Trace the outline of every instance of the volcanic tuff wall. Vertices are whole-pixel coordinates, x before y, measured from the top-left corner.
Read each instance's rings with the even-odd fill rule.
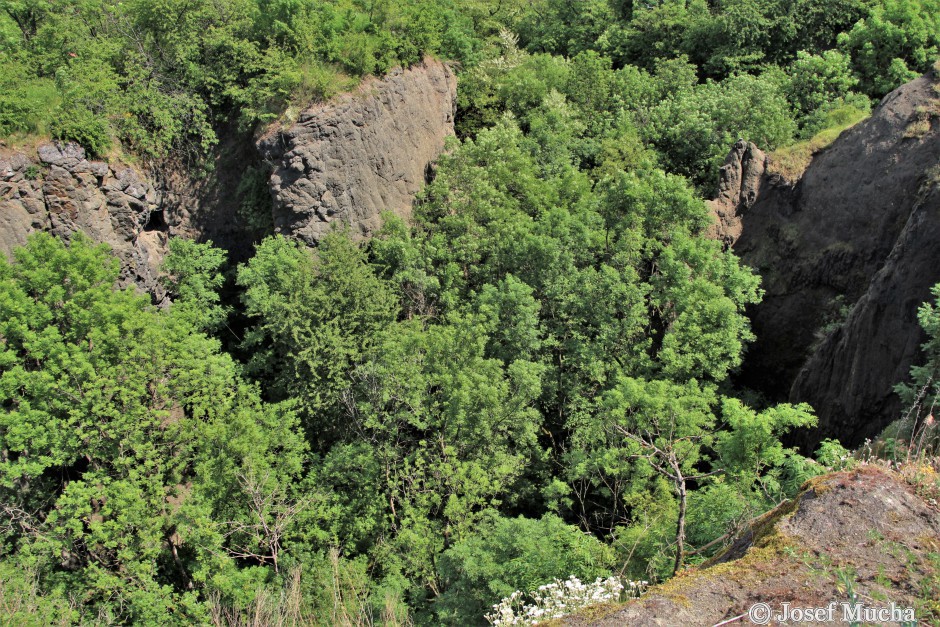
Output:
[[[159,302],[164,295],[157,281],[158,268],[165,252],[167,224],[161,206],[161,196],[150,181],[133,168],[124,164],[89,161],[79,145],[46,143],[39,146],[36,156],[14,151],[0,152],[0,252],[9,253],[15,246],[23,244],[30,233],[44,230],[67,240],[76,232],[83,232],[96,241],[109,244],[122,261],[121,284],[135,284],[153,293]]]
[[[295,126],[269,134],[255,146],[249,138],[236,132],[223,133],[211,175],[200,177],[177,170],[144,173],[126,164],[89,160],[80,145],[49,143],[18,151],[0,147],[0,252],[9,254],[12,248],[25,242],[28,233],[44,230],[67,239],[78,230],[111,246],[122,261],[121,285],[136,284],[162,302],[165,295],[157,280],[169,235],[212,240],[240,260],[251,255],[251,242],[263,234],[240,222],[240,180],[248,165],[259,165],[259,154],[272,161],[271,192],[274,199],[273,220],[277,231],[314,245],[336,220],[350,225],[355,236],[367,236],[381,224],[380,211],[389,210],[407,217],[431,163],[440,155],[446,138],[452,134],[457,82],[450,68],[440,62],[428,60],[407,70],[395,70],[383,79],[367,79],[357,91],[305,110]]]
[[[275,232],[293,235],[310,244],[315,243],[339,221],[350,226],[353,237],[366,237],[381,226],[380,212],[388,210],[405,217],[410,216],[415,194],[426,182],[429,166],[443,151],[446,138],[453,135],[456,89],[456,80],[450,68],[438,61],[427,60],[407,70],[395,70],[382,80],[368,79],[354,92],[304,111],[295,125],[266,136],[258,144],[262,157],[274,165],[270,186],[274,207]]]
[[[940,90],[936,74],[929,74],[890,93],[868,119],[843,133],[831,146],[815,156],[801,178],[793,183],[773,173],[773,162],[754,146],[739,141],[722,169],[718,198],[711,205],[717,221],[713,234],[732,245],[738,256],[762,275],[766,297],[753,311],[752,321],[757,340],[747,354],[740,381],[778,400],[807,401],[816,408],[821,428],[801,444],[811,445],[825,437],[840,437],[846,444],[856,445],[900,416],[901,406],[891,388],[905,378],[924,338],[915,317],[919,304],[930,297],[929,287],[940,281],[940,156]]]

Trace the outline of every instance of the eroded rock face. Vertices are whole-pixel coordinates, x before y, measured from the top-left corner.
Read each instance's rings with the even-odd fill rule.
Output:
[[[238,208],[243,199],[240,184],[248,166],[260,168],[259,154],[274,167],[269,186],[274,200],[273,215],[275,230],[314,245],[338,221],[350,225],[353,236],[366,237],[381,225],[380,212],[387,210],[408,217],[417,191],[425,184],[430,165],[443,151],[446,138],[452,134],[457,80],[447,65],[429,60],[407,70],[395,70],[382,79],[369,79],[354,92],[304,111],[296,125],[271,134],[256,145],[242,133],[227,132],[214,155],[216,167],[206,176],[196,177],[187,171],[171,169],[144,174],[124,164],[90,160],[78,144],[43,143],[31,154],[0,148],[0,251],[8,254],[34,231],[45,231],[67,239],[80,230],[96,241],[109,244],[122,262],[121,286],[133,284],[150,293],[158,304],[167,301],[157,278],[169,235],[211,241],[229,251],[232,260],[244,260],[251,255],[252,243],[269,232],[269,227],[244,224]]]
[[[936,75],[926,75],[889,94],[869,119],[844,132],[831,146],[815,156],[800,180],[793,184],[762,169],[759,150],[742,142],[735,146],[725,166],[718,198],[711,205],[717,221],[713,233],[733,246],[736,253],[763,276],[764,301],[751,312],[756,341],[747,354],[740,381],[778,400],[811,402],[820,418],[820,428],[800,443],[810,447],[824,437],[837,437],[850,446],[876,434],[901,414],[900,401],[893,392],[894,385],[905,379],[924,339],[915,317],[918,305],[929,298],[929,287],[940,281],[940,158],[940,116],[931,116],[929,131],[911,132],[924,110],[939,110]]]
[[[766,185],[767,156],[753,144],[740,139],[732,149],[719,172],[718,196],[710,204],[713,215],[716,219],[708,232],[711,237],[722,240],[728,245],[732,245],[741,236],[743,215],[753,206],[761,192],[762,185]]]
[[[916,199],[912,211],[888,258],[869,283],[866,291],[851,309],[845,322],[828,334],[799,371],[791,389],[791,398],[808,400],[816,406],[825,408],[825,436],[838,436],[854,445],[877,433],[906,410],[892,389],[893,383],[907,381],[910,367],[920,356],[920,346],[926,339],[915,316],[919,305],[930,297],[929,288],[940,280],[940,186],[935,180],[932,185],[922,184],[922,195]]]
[[[0,154],[0,250],[8,255],[14,247],[24,244],[29,233],[43,230],[67,240],[77,232],[83,232],[97,242],[107,243],[122,261],[121,286],[134,284],[151,293],[159,303],[165,296],[157,281],[159,265],[165,252],[167,229],[158,191],[145,177],[129,166],[88,160],[84,150],[76,144],[48,143],[37,147],[38,159],[12,150]]]
[[[428,60],[409,69],[393,71],[383,79],[369,79],[354,92],[304,111],[296,124],[263,138],[258,145],[263,157],[275,167],[270,180],[275,231],[296,237],[309,244],[315,244],[339,222],[350,226],[353,237],[366,237],[381,226],[380,212],[387,210],[408,218],[416,192],[425,184],[430,164],[443,152],[446,137],[453,135],[456,88],[456,78],[446,65],[436,61]]]

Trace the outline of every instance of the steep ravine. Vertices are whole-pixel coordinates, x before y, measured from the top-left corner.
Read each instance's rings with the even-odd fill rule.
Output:
[[[739,141],[722,170],[718,198],[711,204],[716,217],[715,236],[730,244],[743,261],[761,273],[766,297],[750,314],[757,340],[747,353],[739,382],[762,392],[774,400],[807,401],[814,406],[820,419],[819,429],[802,439],[807,447],[826,437],[839,437],[846,445],[857,445],[899,417],[902,409],[892,387],[905,378],[924,338],[915,318],[918,305],[929,297],[929,288],[940,280],[940,138],[940,93],[936,74],[929,74],[897,89],[883,100],[871,117],[843,133],[832,145],[818,153],[796,183],[775,174],[772,161],[755,146]],[[917,123],[927,118],[929,127]]]
[[[855,126],[815,157],[798,181],[785,180],[757,147],[740,141],[723,168],[718,198],[712,204],[717,220],[714,232],[762,275],[766,297],[751,313],[757,340],[750,348],[738,382],[765,393],[772,400],[808,401],[820,415],[820,428],[802,441],[806,446],[835,435],[851,446],[877,433],[902,411],[892,387],[905,377],[923,339],[914,314],[940,276],[940,141],[940,96],[936,76],[930,74],[889,94],[869,119]],[[379,227],[384,209],[408,217],[416,194],[453,131],[456,81],[447,65],[429,59],[414,67],[365,81],[356,91],[302,111],[296,123],[271,129],[256,142],[235,133],[223,134],[213,174],[189,179],[171,171],[151,172],[123,163],[90,160],[78,146],[48,143],[26,151],[0,147],[0,250],[7,253],[32,231],[44,230],[66,237],[79,231],[111,246],[122,260],[122,283],[135,284],[163,299],[157,276],[169,235],[211,240],[244,259],[261,233],[242,222],[238,184],[248,164],[270,173],[271,229],[313,244],[338,224],[346,224],[355,237],[366,237]]]

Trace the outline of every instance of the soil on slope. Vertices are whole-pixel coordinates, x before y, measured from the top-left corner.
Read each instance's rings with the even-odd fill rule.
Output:
[[[824,476],[807,483],[799,496],[756,520],[749,531],[720,556],[702,568],[688,569],[638,600],[617,608],[599,608],[567,618],[563,624],[604,626],[637,625],[712,625],[731,620],[730,625],[748,625],[747,611],[754,603],[767,603],[777,612],[786,601],[793,607],[825,607],[832,602],[848,602],[851,589],[867,607],[888,607],[891,602],[902,608],[914,607],[922,624],[940,624],[940,542],[940,511],[931,495],[920,493],[896,473],[866,464],[857,469]]]

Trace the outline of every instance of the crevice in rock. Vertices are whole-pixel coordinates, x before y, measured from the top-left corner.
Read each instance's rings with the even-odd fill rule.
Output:
[[[147,222],[144,227],[143,231],[152,232],[156,231],[161,232],[168,232],[168,226],[165,215],[162,209],[156,209],[158,210],[151,211]]]
[[[893,386],[904,380],[924,338],[915,317],[918,305],[930,297],[930,287],[940,280],[940,253],[934,245],[940,231],[940,195],[923,188],[940,156],[940,135],[933,126],[916,142],[902,142],[912,115],[934,98],[937,76],[933,72],[896,89],[866,120],[843,132],[830,146],[816,154],[795,185],[767,170],[767,160],[754,145],[738,141],[724,165],[715,200],[710,203],[713,219],[710,235],[733,248],[742,261],[761,274],[765,298],[749,311],[756,340],[750,345],[735,384],[758,391],[768,402],[809,402],[820,416],[818,429],[792,434],[788,441],[810,452],[821,439],[834,436],[850,447],[876,435],[903,412]]]

